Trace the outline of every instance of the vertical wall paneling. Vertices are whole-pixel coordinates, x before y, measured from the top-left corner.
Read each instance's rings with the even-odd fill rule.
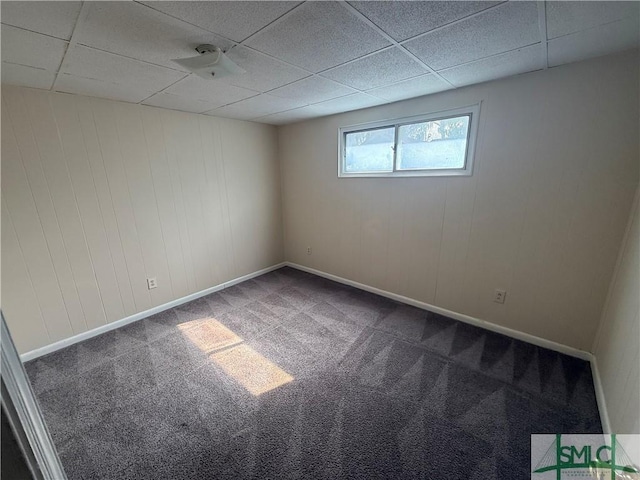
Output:
[[[2,273],[3,279],[2,306],[20,352],[31,350],[225,282],[283,261],[276,127],[228,120],[105,100],[12,87],[2,88]],[[157,277],[158,287],[149,291],[146,278]],[[234,148],[224,148],[223,141]]]
[[[161,230],[157,206],[156,195],[153,184],[142,123],[138,108],[132,105],[124,104],[114,104],[119,144],[131,203],[135,228],[138,237],[145,275],[136,277],[136,284],[141,284],[141,288],[147,289],[146,278],[157,277],[157,288],[149,290],[152,305],[164,303],[174,298],[171,286],[168,269],[164,242]]]
[[[270,258],[282,255],[282,240],[281,215],[279,166],[277,152],[277,138],[269,134],[258,124],[249,122],[231,121],[222,123],[222,135],[225,175],[227,186],[229,216],[233,237],[235,263],[240,274],[247,274],[254,270],[253,265],[268,266]],[[270,161],[256,162],[255,159],[265,155]]]
[[[26,266],[26,262],[14,229],[4,198],[2,198],[2,236],[1,241],[6,255],[3,255],[2,269],[3,301],[3,312],[6,317],[30,319],[28,322],[16,322],[11,332],[15,342],[22,345],[27,349],[37,348],[41,340],[31,332],[34,327],[40,331],[44,341],[51,341],[47,326],[43,319],[38,300],[35,294],[34,286]]]
[[[160,113],[162,119],[164,135],[167,145],[167,151],[170,175],[172,179],[172,188],[174,196],[175,208],[177,213],[178,223],[178,230],[180,237],[182,247],[187,278],[187,287],[188,291],[197,291],[194,269],[193,255],[183,194],[183,187],[180,169],[181,150],[180,149],[179,140],[183,134],[179,129],[178,116],[172,112],[164,111]]]
[[[226,222],[223,212],[227,209],[221,194],[222,176],[220,170],[221,157],[217,149],[218,140],[215,135],[216,129],[211,127],[215,119],[199,117],[197,126],[203,152],[202,163],[204,172],[203,181],[203,197],[206,237],[210,239],[208,245],[211,252],[209,256],[214,284],[225,278],[230,270],[227,256],[218,259],[214,252],[228,251],[228,244],[226,240]],[[212,159],[210,162],[205,159]]]
[[[227,179],[224,166],[225,164],[223,160],[225,157],[222,144],[222,129],[217,119],[213,119],[208,123],[212,129],[211,138],[215,139],[215,154],[218,161],[216,164],[217,168],[215,173],[219,181],[219,203],[224,206],[222,213],[222,221],[226,250],[228,254],[225,259],[226,267],[228,271],[238,271],[235,261],[235,253],[232,230],[229,215],[229,205],[227,183]],[[209,137],[209,133],[205,136]]]
[[[95,189],[99,204],[102,221],[108,246],[108,251],[114,270],[124,310],[124,317],[137,312],[135,305],[128,268],[126,262],[110,189],[104,164],[103,154],[100,146],[90,98],[77,96],[67,100],[73,103],[77,108],[81,131],[87,151],[87,156],[89,161]]]
[[[194,118],[194,131],[199,142],[202,154],[200,158],[201,178],[201,196],[202,200],[205,237],[209,239],[207,243],[209,264],[213,283],[218,283],[224,277],[225,265],[217,260],[216,252],[225,251],[224,228],[219,228],[223,225],[222,206],[219,200],[217,176],[212,173],[220,159],[216,155],[212,143],[212,138],[204,132],[202,127],[206,120],[202,118]],[[210,162],[205,159],[212,159]]]
[[[3,199],[13,223],[34,288],[43,317],[47,318],[49,334],[51,341],[59,340],[73,334],[72,323],[78,328],[83,325],[85,321],[73,280],[53,206],[39,161],[38,154],[28,135],[20,136],[22,150],[18,149],[13,131],[20,128],[31,128],[17,124],[15,130],[11,124],[12,118],[9,114],[13,102],[3,103],[2,140],[2,185]],[[23,111],[21,104],[16,106]],[[20,96],[14,100],[21,101]]]
[[[109,247],[92,173],[76,107],[74,102],[64,102],[61,97],[55,96],[50,99],[57,125],[73,188],[76,195],[78,209],[83,226],[83,230],[86,240],[100,293],[103,299],[103,304],[107,321],[113,321],[125,317],[123,304]]]
[[[115,112],[115,102],[92,100],[97,131],[112,199],[132,288],[136,311],[141,311],[150,308],[152,304],[150,295],[145,281],[147,274],[138,237],[138,232],[131,201],[128,181],[123,163],[120,139],[118,134],[117,119]]]
[[[201,197],[203,173],[200,167],[201,145],[193,115],[184,114],[180,126],[183,130],[182,151],[189,150],[191,155],[181,157],[180,170],[183,186],[183,193],[185,202],[189,233],[195,257],[203,260],[194,263],[194,270],[197,288],[202,290],[207,285],[211,285],[212,277],[210,265],[208,242],[204,233],[204,223],[202,199]]]
[[[48,183],[67,255],[85,318],[86,323],[89,328],[97,327],[106,323],[106,319],[78,210],[77,202],[61,144],[57,127],[49,101],[49,95],[44,92],[38,92],[32,95],[24,95],[25,103],[42,162],[43,169]]]
[[[150,166],[158,211],[161,221],[162,238],[165,246],[167,261],[173,295],[177,298],[187,295],[188,290],[187,283],[175,205],[171,178],[169,168],[166,148],[160,116],[152,110],[144,108],[141,112],[146,143],[150,158]]]

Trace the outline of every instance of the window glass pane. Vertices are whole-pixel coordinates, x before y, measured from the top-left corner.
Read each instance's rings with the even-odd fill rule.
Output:
[[[397,170],[423,169],[464,169],[465,163],[470,116],[462,116],[405,125],[399,127],[398,138],[398,147]]]
[[[393,171],[393,152],[395,128],[393,127],[356,132],[346,133],[345,158],[345,172],[351,173],[364,172],[388,172]]]

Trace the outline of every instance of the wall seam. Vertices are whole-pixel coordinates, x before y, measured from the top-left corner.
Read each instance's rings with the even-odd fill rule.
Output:
[[[85,228],[79,208],[79,204],[76,192],[74,187],[67,160],[67,156],[59,129],[58,121],[55,114],[55,111],[51,102],[51,95],[47,95],[47,104],[51,112],[52,119],[55,126],[57,138],[60,145],[60,149],[62,160],[66,170],[66,174],[71,188],[71,192],[73,196],[75,209],[78,217],[78,221],[83,235],[83,239],[89,260],[91,270],[100,302],[100,306],[105,320],[105,325],[108,321],[105,306],[94,265],[94,261],[87,241]],[[88,324],[85,311],[85,327],[88,328]]]
[[[111,185],[105,164],[103,147],[98,130],[97,124],[95,118],[95,111],[93,101],[90,101],[89,105],[93,128],[96,134],[96,140],[100,155],[100,162],[104,171],[106,190],[109,198],[109,202],[113,211],[114,219],[117,228],[117,232],[124,265],[127,273],[127,277],[129,280],[129,285],[131,292],[131,297],[134,309],[137,309],[135,296],[133,290],[133,285],[131,279],[131,274],[124,250],[124,245],[122,239],[120,226],[114,204]],[[126,311],[123,298],[123,310]]]
[[[137,115],[140,121],[147,153],[147,159],[149,170],[149,174],[153,191],[156,210],[158,217],[158,227],[160,231],[160,235],[164,252],[164,259],[167,266],[167,271],[169,278],[169,287],[172,299],[174,296],[173,282],[171,274],[171,270],[169,267],[167,257],[167,250],[164,231],[162,227],[162,220],[160,214],[159,202],[154,179],[153,170],[151,166],[149,143],[147,137],[147,133],[145,129],[145,124],[142,113],[137,109]]]
[[[59,292],[67,315],[67,319],[71,332],[74,331],[69,312],[60,281],[51,252],[50,241],[42,223],[42,217],[38,207],[38,203],[33,194],[33,189],[24,162],[24,156],[21,150],[14,128],[13,121],[9,121],[9,125],[13,136],[16,142],[16,146],[20,159],[20,164],[29,188],[29,194],[32,200],[46,247],[49,256]],[[48,181],[42,163],[41,153],[36,141],[35,136],[31,122],[27,113],[26,117],[38,156],[38,164],[42,172],[43,177],[47,190],[47,194],[51,202],[53,212],[57,227],[60,232],[61,241],[65,249],[64,253],[72,275],[73,275],[62,235],[62,230],[58,221],[57,214]],[[80,300],[76,285],[74,283],[74,289],[83,316],[83,320],[87,329],[86,316]],[[21,91],[18,95],[24,101]],[[10,119],[11,114],[7,111]]]
[[[89,172],[91,175],[91,180],[96,197],[97,206],[100,213],[101,224],[102,224],[106,239],[106,231],[105,227],[104,213],[98,195],[98,190],[95,179],[93,168],[89,159],[89,151],[87,145],[86,139],[81,126],[80,134],[86,155],[87,155],[87,164]],[[108,240],[106,240],[108,253],[109,258],[111,265],[113,268],[114,277],[117,281],[117,276],[114,264],[112,252]],[[120,300],[123,314],[125,310],[120,284],[116,281],[116,286]],[[77,107],[76,98],[73,98],[72,100],[75,114],[79,125],[81,125],[81,119]],[[106,323],[109,323],[109,320],[105,312]]]

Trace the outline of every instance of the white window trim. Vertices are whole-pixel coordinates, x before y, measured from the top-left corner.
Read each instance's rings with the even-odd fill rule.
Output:
[[[392,119],[340,127],[338,131],[338,177],[342,178],[365,177],[411,177],[452,176],[472,176],[473,169],[481,103],[473,105],[421,115]],[[466,155],[464,168],[458,169],[431,169],[395,170],[396,166],[394,161],[394,171],[388,172],[345,172],[345,156],[346,147],[345,134],[359,131],[387,127],[396,127],[395,141],[397,141],[397,131],[399,126],[415,123],[466,115],[470,115],[470,122]]]

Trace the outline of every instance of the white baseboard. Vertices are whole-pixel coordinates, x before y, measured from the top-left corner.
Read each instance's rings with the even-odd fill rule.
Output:
[[[407,297],[363,284],[291,262],[284,262],[287,266],[330,279],[337,282],[355,287],[388,298],[451,318],[498,333],[539,346],[585,360],[590,361],[594,357],[591,353],[539,337],[502,326],[474,317],[459,313]]]
[[[591,366],[598,409],[599,409],[603,433],[608,434],[615,433],[617,432],[612,432],[611,426],[605,399],[604,390],[599,372],[595,355],[592,355]]]
[[[611,433],[611,427],[606,406],[605,396],[598,369],[596,358],[592,353],[529,334],[505,327],[470,316],[449,310],[373,287],[318,270],[291,262],[286,261],[287,266],[320,276],[344,284],[348,285],[413,306],[439,314],[476,326],[542,347],[585,360],[590,362],[598,408],[604,433]]]
[[[186,296],[135,314],[68,338],[34,350],[25,353],[19,356],[22,362],[26,362],[69,346],[142,319],[213,293],[285,266],[287,262],[283,262],[272,266],[228,281],[201,291]]]

